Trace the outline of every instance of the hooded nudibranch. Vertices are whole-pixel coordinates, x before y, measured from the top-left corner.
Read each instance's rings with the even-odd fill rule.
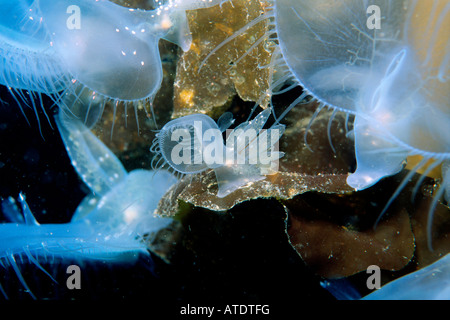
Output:
[[[354,131],[357,170],[347,178],[347,183],[358,190],[370,187],[383,177],[397,173],[402,169],[407,156],[420,155],[424,159],[408,174],[379,217],[417,170],[423,167],[431,158],[434,162],[424,172],[450,160],[450,72],[449,66],[450,50],[450,2],[438,0],[429,2],[408,0],[402,1],[372,1],[368,4],[360,1],[343,1],[334,7],[327,1],[301,1],[277,0],[278,34],[282,54],[299,83],[320,102],[341,111],[355,114]],[[450,183],[443,171],[443,181],[429,210],[432,211]],[[303,35],[296,38],[292,30]],[[431,235],[431,222],[428,231]]]
[[[309,94],[320,103],[316,114],[326,105],[334,110],[330,123],[337,111],[355,115],[354,127],[351,133],[354,137],[357,167],[354,173],[349,175],[347,183],[357,190],[368,188],[384,177],[395,174],[402,170],[408,156],[418,155],[424,158],[411,172],[395,193],[380,216],[416,171],[425,168],[424,176],[436,167],[450,160],[450,63],[450,2],[443,0],[426,1],[408,0],[395,1],[383,0],[365,1],[357,0],[331,1],[325,0],[273,0],[269,10],[219,45],[207,58],[221,47],[259,22],[268,20],[270,29],[264,37],[278,42],[271,67],[276,67],[282,74],[273,84],[271,90],[287,81],[303,87],[304,91],[277,119],[280,120]],[[430,213],[450,184],[447,171],[442,166],[443,180],[430,208]],[[430,159],[432,164],[425,167]]]
[[[385,176],[399,172],[407,155],[418,155],[441,162],[450,158],[450,110],[449,106],[450,8],[448,1],[434,1],[426,3],[419,1],[371,1],[370,5],[380,10],[380,26],[370,25],[369,4],[361,1],[343,1],[338,5],[331,5],[326,1],[299,1],[277,0],[278,34],[282,54],[291,70],[302,86],[320,102],[336,109],[356,115],[354,129],[357,169],[346,181],[357,190],[369,187]],[[302,36],[296,37],[292,30],[297,30]]]
[[[39,263],[50,257],[57,257],[75,259],[105,260],[109,262],[134,262],[140,253],[148,256],[149,250],[143,241],[143,237],[151,240],[159,230],[168,226],[173,219],[158,216],[153,213],[161,197],[176,180],[173,175],[165,171],[134,170],[127,173],[121,163],[109,149],[89,131],[79,119],[69,119],[61,110],[57,124],[73,165],[81,178],[90,189],[92,193],[81,202],[69,223],[57,224],[38,224],[27,204],[23,195],[19,195],[20,211],[13,198],[5,199],[2,204],[3,212],[11,222],[0,224],[0,265],[4,267],[12,267],[23,286],[35,298],[20,271],[17,260],[33,263],[51,277]],[[0,285],[0,289],[7,298],[6,293]]]
[[[266,109],[250,121],[243,122],[230,132],[224,145],[222,134],[234,121],[231,113],[225,113],[219,118],[218,123],[208,116],[203,114],[188,115],[168,122],[156,135],[150,150],[156,154],[152,161],[152,168],[157,170],[167,164],[175,172],[181,174],[194,174],[210,169],[214,169],[218,185],[218,191],[217,196],[222,198],[239,188],[251,183],[264,179],[266,175],[276,173],[277,160],[285,154],[276,150],[276,144],[284,132],[284,125],[277,124],[272,126],[267,130],[262,130],[271,113],[270,109]]]
[[[99,101],[101,107],[108,101],[112,101],[115,108],[119,102],[136,107],[141,102],[151,102],[161,84],[163,74],[158,45],[159,39],[163,38],[179,45],[186,51],[190,48],[191,38],[184,10],[199,8],[220,3],[220,1],[198,0],[183,1],[179,0],[169,0],[155,9],[147,11],[123,7],[106,0],[81,0],[76,2],[69,0],[0,0],[0,84],[7,86],[19,104],[36,106],[33,98],[45,94],[50,96],[57,105],[64,106],[66,96],[70,95],[81,96],[84,89],[89,90],[91,97],[85,108]],[[31,103],[26,97],[25,90],[32,93]]]

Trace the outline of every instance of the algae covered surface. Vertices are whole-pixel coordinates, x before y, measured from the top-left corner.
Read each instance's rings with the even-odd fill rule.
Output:
[[[237,95],[244,101],[258,101],[262,93],[269,88],[269,69],[258,67],[269,64],[272,50],[264,41],[249,52],[249,50],[258,39],[262,38],[268,29],[267,22],[260,23],[230,42],[206,59],[211,52],[224,41],[246,26],[250,22],[264,13],[268,4],[261,1],[237,1],[233,2],[226,2],[222,6],[190,11],[187,15],[192,34],[193,40],[190,50],[180,56],[177,67],[177,74],[174,85],[174,109],[172,117],[176,118],[182,116],[195,113],[205,113],[218,117],[229,106],[227,102]],[[261,105],[267,105],[267,101],[261,101]]]

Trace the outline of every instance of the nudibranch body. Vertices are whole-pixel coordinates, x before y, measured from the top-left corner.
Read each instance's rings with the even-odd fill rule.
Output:
[[[355,114],[354,132],[357,169],[347,180],[353,188],[362,189],[369,187],[383,177],[400,171],[407,156],[416,154],[442,161],[450,158],[450,133],[447,129],[450,124],[449,94],[450,90],[448,59],[450,55],[449,41],[450,15],[450,4],[445,1],[435,1],[431,4],[411,1],[376,1],[371,3],[381,10],[379,27],[370,25],[370,17],[363,2],[355,1],[344,1],[340,6],[331,6],[325,1],[308,2],[300,0],[297,7],[282,0],[277,2],[277,11],[284,19],[279,19],[281,51],[291,69],[304,87],[318,100],[339,110]],[[294,42],[290,31],[294,29],[302,31],[303,36]],[[329,32],[332,25],[336,28],[336,32]]]
[[[357,169],[347,180],[348,184],[358,190],[369,187],[385,176],[400,172],[408,155],[420,155],[427,159],[435,159],[439,163],[450,158],[450,116],[449,97],[450,87],[449,76],[450,4],[445,1],[435,1],[426,4],[419,1],[374,1],[369,4],[359,1],[347,1],[332,4],[327,1],[303,1],[277,0],[274,10],[281,52],[290,70],[301,86],[323,105],[355,115],[354,131]]]
[[[384,177],[395,174],[402,170],[409,156],[420,156],[424,158],[410,172],[381,212],[379,219],[415,172],[422,171],[424,176],[442,164],[442,177],[441,186],[434,194],[434,199],[430,207],[431,213],[444,193],[448,201],[450,184],[448,169],[450,158],[450,59],[450,2],[443,0],[426,1],[406,0],[397,1],[381,0],[370,1],[348,0],[338,2],[325,0],[314,1],[304,0],[272,0],[266,12],[223,42],[208,55],[205,60],[230,41],[259,23],[266,21],[269,29],[261,40],[266,39],[276,44],[270,67],[277,71],[276,80],[271,80],[270,94],[277,94],[299,85],[304,92],[277,117],[278,122],[294,107],[300,103],[309,95],[320,104],[312,120],[326,106],[334,109],[328,127],[329,139],[331,122],[338,111],[354,115],[355,119],[351,136],[355,139],[356,171],[348,176],[347,183],[356,190],[368,188]],[[282,84],[288,84],[288,88],[277,91]],[[431,222],[427,233],[431,236]]]
[[[112,262],[133,262],[139,253],[148,254],[148,249],[144,242],[143,237],[151,240],[159,230],[168,226],[173,219],[153,215],[160,198],[176,180],[170,173],[163,171],[134,170],[128,173],[113,153],[84,126],[80,120],[69,119],[61,112],[57,123],[73,165],[81,178],[92,191],[80,204],[69,223],[59,224],[39,224],[34,218],[23,196],[19,196],[20,210],[12,197],[3,201],[2,208],[5,215],[9,217],[10,223],[0,224],[0,260],[2,267],[11,266],[26,289],[33,295],[20,272],[16,260],[27,258],[29,262],[34,264],[47,273],[40,265],[40,259],[51,257],[104,260]]]
[[[357,168],[347,179],[348,184],[358,190],[370,187],[382,178],[400,172],[408,156],[419,155],[424,158],[410,173],[386,206],[382,214],[414,173],[432,160],[425,173],[450,159],[450,80],[449,60],[450,56],[450,2],[437,0],[427,3],[420,1],[374,1],[369,8],[361,1],[343,1],[339,6],[332,6],[326,1],[299,1],[277,0],[277,9],[280,45],[283,56],[299,83],[322,104],[356,115],[353,130]],[[443,181],[430,208],[431,212],[450,184],[447,174],[443,172]],[[302,37],[293,37],[292,29],[302,33]],[[431,236],[431,222],[428,232]]]
[[[163,74],[158,46],[159,39],[163,38],[176,43],[185,51],[190,48],[191,38],[184,10],[208,6],[220,3],[206,0],[183,1],[179,0],[165,2],[153,10],[147,11],[122,7],[107,0],[83,0],[74,2],[69,0],[21,0],[15,1],[1,0],[0,5],[2,16],[0,24],[0,84],[7,86],[19,102],[34,105],[34,101],[29,102],[23,91],[31,91],[33,97],[42,94],[50,95],[58,105],[65,106],[64,98],[68,95],[82,96],[84,90],[90,91],[90,99],[85,108],[98,102],[103,106],[108,101],[112,101],[115,106],[120,102],[136,107],[140,103],[152,100],[161,84]]]
[[[156,154],[152,162],[152,167],[157,170],[166,164],[174,171],[181,174],[194,174],[210,169],[214,169],[218,185],[217,197],[224,197],[239,188],[265,178],[265,175],[276,173],[277,160],[285,154],[276,150],[276,145],[284,131],[284,125],[277,124],[264,131],[263,127],[270,116],[271,111],[267,108],[250,121],[242,123],[230,132],[224,145],[222,134],[233,122],[231,113],[226,113],[216,122],[208,116],[201,114],[196,114],[183,117],[170,121],[157,133],[150,150]]]
[[[287,112],[309,95],[320,103],[319,110],[325,106],[355,115],[354,131],[357,169],[348,179],[348,184],[358,190],[371,186],[383,177],[397,173],[403,168],[403,163],[408,155],[420,155],[427,159],[435,159],[439,164],[450,158],[450,109],[449,102],[450,84],[449,79],[450,37],[450,5],[447,1],[437,0],[430,2],[408,0],[398,1],[380,0],[368,2],[356,0],[348,0],[339,2],[298,0],[272,0],[268,11],[227,39],[208,55],[207,59],[224,45],[258,23],[268,20],[269,30],[264,37],[277,42],[272,66],[281,74],[272,86],[272,90],[286,82],[292,82],[303,87],[304,93],[289,106],[277,120],[283,119]]]

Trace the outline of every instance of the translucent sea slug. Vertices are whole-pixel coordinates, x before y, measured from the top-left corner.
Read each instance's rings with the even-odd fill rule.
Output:
[[[382,177],[396,173],[402,169],[403,163],[408,155],[420,155],[427,159],[436,159],[435,166],[450,157],[450,133],[447,129],[450,124],[449,99],[450,86],[449,77],[450,4],[446,1],[423,2],[419,1],[376,1],[370,2],[381,10],[379,27],[370,25],[370,18],[367,13],[368,5],[360,1],[345,1],[334,7],[326,1],[291,1],[277,0],[276,10],[278,35],[283,56],[299,83],[319,101],[338,110],[355,114],[354,132],[357,169],[347,180],[349,184],[357,189],[364,189],[374,184]],[[294,30],[301,33],[303,37],[295,37]]]
[[[216,196],[223,197],[245,185],[265,178],[265,174],[272,174],[276,172],[277,160],[285,154],[276,150],[276,144],[284,131],[284,125],[275,125],[266,130],[262,130],[270,115],[270,110],[266,109],[250,121],[242,123],[230,132],[224,145],[222,134],[233,122],[231,114],[226,113],[216,122],[208,116],[201,114],[196,114],[183,117],[170,121],[157,133],[151,148],[156,155],[152,162],[152,167],[157,170],[166,164],[178,174],[194,174],[210,169],[214,169],[216,176],[219,190]]]
[[[358,190],[369,187],[383,177],[397,173],[402,169],[407,156],[420,155],[424,159],[411,172],[387,205],[391,202],[413,174],[430,160],[434,161],[427,171],[450,159],[450,107],[449,103],[450,85],[449,77],[450,37],[450,3],[446,1],[374,1],[370,3],[380,10],[379,25],[372,25],[367,4],[359,1],[344,1],[337,6],[332,6],[326,1],[300,1],[294,2],[277,0],[278,27],[281,51],[289,66],[302,86],[323,104],[329,105],[338,110],[355,114],[354,133],[357,170],[347,178],[348,184]],[[436,192],[432,210],[450,182],[443,173],[444,180],[440,189]],[[291,30],[300,32],[304,35],[295,42]]]
[[[256,24],[268,19],[270,29],[264,37],[277,42],[271,67],[276,67],[278,78],[272,85],[272,90],[286,82],[302,86],[305,91],[278,117],[279,121],[307,95],[311,95],[319,104],[316,114],[325,106],[335,109],[330,121],[335,113],[341,111],[355,116],[353,132],[357,165],[355,172],[348,177],[347,183],[357,190],[368,188],[384,177],[398,173],[403,167],[408,156],[417,155],[424,159],[412,170],[387,206],[415,172],[425,168],[425,174],[450,159],[450,83],[449,79],[450,37],[450,3],[444,0],[424,1],[405,0],[401,1],[378,0],[374,1],[347,0],[338,2],[298,0],[273,0],[268,12],[259,17],[218,46],[207,58],[227,43]],[[443,167],[443,186],[436,192],[432,210],[450,184]],[[433,163],[427,167],[430,159]]]
[[[85,105],[85,109],[98,102],[102,105],[111,100],[115,107],[120,101],[135,107],[140,103],[151,100],[161,85],[162,69],[158,46],[159,39],[164,38],[178,44],[185,50],[189,50],[191,39],[184,10],[211,5],[206,0],[182,1],[167,1],[156,9],[147,11],[122,7],[107,0],[83,0],[74,2],[69,0],[20,0],[14,1],[0,0],[1,21],[0,26],[0,84],[6,85],[22,104],[35,104],[34,99],[28,100],[22,90],[29,90],[33,96],[50,95],[58,105],[63,106],[65,94],[82,95],[85,89],[91,89],[91,100]]]
[[[76,259],[90,259],[127,262],[134,261],[138,253],[148,254],[148,249],[142,240],[144,236],[152,238],[157,231],[169,225],[173,219],[156,216],[153,213],[162,195],[176,180],[170,173],[163,171],[153,172],[145,170],[135,170],[127,173],[118,159],[78,120],[68,120],[60,113],[61,118],[57,122],[72,163],[80,176],[92,192],[81,203],[74,214],[70,223],[58,224],[40,224],[35,220],[22,195],[19,195],[20,211],[12,198],[3,201],[2,206],[3,212],[12,222],[0,224],[0,265],[12,267],[23,285],[34,297],[23,277],[16,261],[26,259],[44,271],[39,262],[50,257],[58,257]]]

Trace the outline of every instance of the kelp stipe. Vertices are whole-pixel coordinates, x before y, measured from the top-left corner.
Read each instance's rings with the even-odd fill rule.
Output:
[[[424,268],[404,276],[389,283],[363,298],[363,300],[450,300],[450,254],[446,255],[430,265]]]
[[[208,116],[201,114],[196,114],[183,117],[168,122],[157,134],[150,149],[155,155],[152,161],[152,168],[158,170],[166,165],[176,173],[181,175],[198,173],[210,169],[214,169],[218,185],[217,197],[224,197],[243,186],[264,179],[266,175],[275,173],[277,169],[273,169],[273,164],[285,154],[276,150],[275,146],[284,131],[284,125],[276,125],[266,130],[262,130],[270,115],[271,111],[267,108],[250,121],[242,123],[232,130],[224,144],[222,134],[233,122],[231,114],[226,113],[216,122]]]
[[[20,271],[17,260],[27,260],[46,272],[40,265],[40,261],[49,257],[102,260],[114,262],[133,262],[138,253],[148,254],[148,250],[142,238],[152,239],[160,229],[168,226],[172,219],[156,216],[153,213],[164,192],[176,181],[172,175],[164,171],[154,172],[143,170],[134,170],[128,174],[123,168],[117,158],[77,120],[59,119],[57,122],[73,164],[79,175],[93,192],[80,203],[70,223],[58,224],[38,224],[28,207],[23,196],[18,197],[22,209],[20,211],[12,198],[5,200],[1,206],[13,222],[0,225],[0,260],[3,267],[11,266],[26,289],[30,291]],[[65,117],[62,111],[60,117]]]

